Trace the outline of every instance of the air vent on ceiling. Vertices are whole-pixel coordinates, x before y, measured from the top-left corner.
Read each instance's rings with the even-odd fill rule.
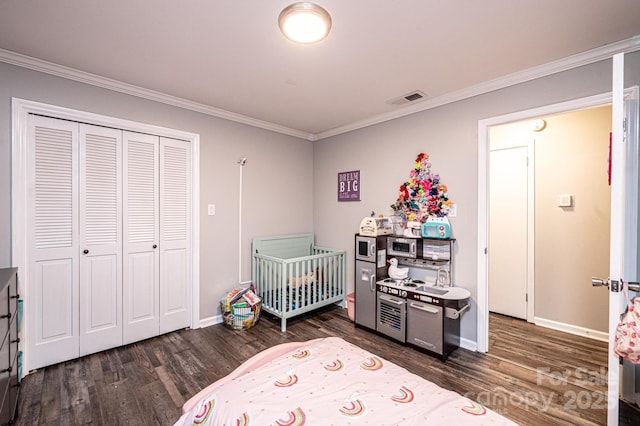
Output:
[[[426,99],[426,94],[420,91],[416,90],[416,91],[411,92],[401,96],[387,101],[388,104],[397,105],[403,105],[409,103],[418,101]]]

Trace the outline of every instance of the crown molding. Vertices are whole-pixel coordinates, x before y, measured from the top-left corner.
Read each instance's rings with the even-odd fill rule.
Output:
[[[424,101],[412,106],[405,107],[400,110],[378,115],[346,125],[315,134],[301,131],[199,103],[110,79],[50,62],[34,58],[0,48],[0,61],[10,64],[87,84],[154,101],[223,119],[311,141],[316,141],[406,116],[532,80],[611,58],[616,53],[630,53],[640,50],[640,34],[633,37],[541,65],[517,72]]]
[[[31,57],[4,49],[0,49],[0,61],[13,65],[60,77],[114,91],[161,103],[223,119],[311,141],[315,140],[315,135],[275,124],[192,101],[100,76],[50,62]]]
[[[400,110],[378,115],[343,126],[315,134],[315,140],[319,140],[406,116],[437,107],[494,91],[582,66],[609,59],[614,55],[621,52],[628,53],[640,50],[640,34],[628,39],[603,46],[541,65],[491,80],[437,97],[423,101],[415,105],[404,108]]]

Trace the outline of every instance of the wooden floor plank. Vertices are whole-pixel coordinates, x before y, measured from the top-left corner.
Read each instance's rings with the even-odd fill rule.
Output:
[[[50,421],[57,421],[60,417],[62,377],[62,365],[56,365],[44,370],[44,377],[42,383],[43,388],[41,394],[41,407],[39,419],[39,423],[46,423]],[[22,389],[26,388],[30,381],[29,377],[27,376],[21,385]]]
[[[141,413],[146,424],[152,424],[165,425],[172,424],[176,420],[174,412],[176,405],[162,382],[155,381],[136,388],[135,396]]]
[[[124,378],[123,380],[107,384],[103,390],[106,418],[108,423],[132,425],[146,425],[155,424],[149,414],[141,412],[137,399],[137,388],[135,384]]]
[[[84,359],[78,362],[64,364],[63,372],[62,385],[60,392],[61,418],[67,424],[73,424],[82,425],[91,423],[92,417],[92,410],[89,392],[89,388],[93,386],[93,381],[87,374]]]
[[[29,375],[29,390],[28,399],[20,399],[20,419],[26,424],[36,425],[40,423],[39,421],[42,404],[42,391],[44,388],[44,370],[39,370]],[[25,394],[24,393],[25,384],[24,380],[21,384],[21,395]]]
[[[180,416],[182,404],[206,385],[228,374],[244,361],[268,347],[281,343],[331,336],[338,336],[403,367],[441,386],[480,402],[520,424],[545,425],[549,424],[600,425],[606,422],[605,402],[601,401],[606,391],[607,347],[604,343],[543,328],[515,319],[492,314],[490,318],[489,353],[484,354],[458,349],[445,362],[358,327],[349,320],[344,309],[329,308],[289,320],[286,333],[280,333],[280,320],[265,316],[250,330],[234,331],[218,325],[196,330],[183,330],[46,368],[29,375],[23,379],[17,424],[41,425],[54,424],[87,424],[171,425]],[[621,424],[640,424],[633,414]]]
[[[166,372],[165,368],[162,366],[158,366],[155,370],[159,380],[165,388],[168,394],[172,400],[175,406],[181,407],[187,400],[180,392],[176,386],[175,383]]]

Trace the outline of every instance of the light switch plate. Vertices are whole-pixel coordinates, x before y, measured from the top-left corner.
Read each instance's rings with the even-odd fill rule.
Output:
[[[560,207],[572,207],[573,205],[573,195],[569,194],[561,194],[557,196],[557,206]]]

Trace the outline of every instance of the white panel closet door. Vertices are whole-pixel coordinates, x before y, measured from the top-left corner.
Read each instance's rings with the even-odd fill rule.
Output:
[[[124,187],[124,261],[123,306],[124,312],[123,343],[126,344],[158,335],[159,331],[159,193],[159,137],[150,135],[123,131]]]
[[[77,123],[30,115],[28,122],[29,139],[28,152],[28,189],[30,196],[27,201],[29,275],[34,281],[31,287],[35,292],[29,313],[29,349],[33,369],[78,357],[79,351],[79,320],[77,312],[79,287],[78,251],[79,243],[77,235],[78,213],[78,145],[79,135]]]
[[[122,130],[80,124],[80,131],[80,253],[80,356],[122,345],[122,136]]]
[[[490,151],[490,178],[489,203],[490,207],[489,230],[489,311],[527,320],[528,261],[529,257],[528,248],[528,147],[520,146],[506,149]]]
[[[191,213],[191,150],[188,142],[161,137],[160,142],[160,300],[160,334],[165,333],[189,326],[191,283],[190,275]]]
[[[191,275],[192,191],[191,184],[192,162],[190,142],[31,115],[28,124],[28,194],[26,202],[28,284],[32,297],[28,311],[28,348],[31,358],[30,368],[38,368],[187,327],[190,323],[192,280]]]

